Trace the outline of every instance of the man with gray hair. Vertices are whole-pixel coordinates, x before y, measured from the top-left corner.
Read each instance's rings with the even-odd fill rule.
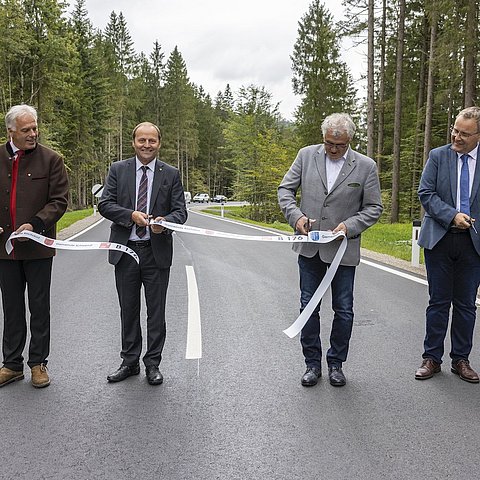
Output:
[[[279,205],[288,222],[299,234],[305,235],[313,228],[323,231],[344,232],[347,238],[347,248],[331,284],[333,317],[330,339],[330,347],[326,355],[330,385],[341,386],[347,384],[342,368],[347,357],[353,322],[353,294],[355,270],[360,261],[360,234],[378,220],[382,212],[381,194],[376,164],[372,159],[355,151],[349,146],[355,132],[355,125],[350,116],[344,113],[335,113],[325,118],[322,124],[324,143],[302,148],[278,188]],[[324,277],[338,249],[338,241],[325,244],[309,243],[295,243],[292,248],[298,255],[301,294],[300,299],[301,312],[305,308]],[[303,387],[316,385],[321,375],[322,348],[320,338],[319,303],[301,331],[301,343],[307,369],[301,380]],[[296,194],[301,187],[301,205],[297,205]]]
[[[56,251],[31,241],[15,240],[13,252],[8,256],[4,246],[12,232],[33,231],[54,239],[56,224],[67,208],[68,180],[63,161],[59,154],[38,143],[37,111],[29,105],[16,105],[7,112],[5,121],[9,139],[6,144],[0,147],[0,191],[8,193],[0,201],[0,287],[2,295],[4,324],[3,333],[3,365],[0,369],[0,387],[24,378],[23,370],[24,364],[23,351],[26,343],[27,331],[25,300],[25,291],[28,286],[28,304],[30,312],[30,341],[27,364],[31,369],[31,380],[34,387],[41,388],[50,385],[50,379],[46,368],[50,345],[50,292],[52,261]]]

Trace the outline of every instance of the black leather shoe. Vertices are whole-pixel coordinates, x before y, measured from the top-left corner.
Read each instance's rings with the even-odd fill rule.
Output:
[[[160,369],[156,366],[146,366],[146,374],[147,380],[150,385],[159,385],[163,383],[163,376],[159,370]]]
[[[302,376],[301,383],[304,386],[313,386],[317,384],[318,380],[321,376],[321,370],[320,368],[312,367],[307,367],[305,374]]]
[[[334,365],[329,367],[329,376],[330,384],[333,386],[344,386],[346,383],[346,379],[344,375],[341,367],[337,365]]]
[[[123,365],[118,368],[115,372],[107,376],[107,382],[120,382],[131,376],[139,374],[140,370],[139,363],[132,365]]]

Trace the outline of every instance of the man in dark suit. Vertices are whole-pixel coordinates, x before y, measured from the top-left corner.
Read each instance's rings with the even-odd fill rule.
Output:
[[[4,323],[3,336],[3,366],[0,370],[0,387],[24,378],[23,369],[23,351],[26,343],[27,331],[25,300],[25,291],[28,285],[28,302],[30,313],[30,330],[31,336],[27,363],[31,370],[33,386],[39,388],[48,386],[51,382],[46,368],[50,345],[50,293],[52,262],[56,251],[32,241],[15,240],[13,252],[8,256],[4,246],[12,232],[33,231],[54,239],[56,224],[67,208],[68,180],[63,161],[59,154],[38,143],[37,111],[28,105],[16,105],[7,112],[5,120],[10,140],[0,148],[0,189],[3,193],[0,203],[0,286],[2,294]]]
[[[140,264],[136,263],[132,257],[118,252],[109,252],[109,262],[115,266],[115,277],[121,312],[122,340],[121,356],[123,361],[119,369],[106,377],[109,382],[118,382],[139,373],[139,360],[142,348],[142,336],[140,322],[140,289],[144,285],[147,311],[147,348],[143,360],[149,385],[160,385],[164,380],[159,368],[166,334],[165,315],[166,297],[173,252],[171,233],[158,225],[149,226],[150,219],[163,220],[183,225],[187,218],[183,187],[177,169],[157,159],[161,143],[160,129],[152,123],[145,122],[136,126],[133,131],[133,146],[137,157],[112,163],[99,205],[99,211],[106,218],[112,221],[110,240],[131,247],[139,256]]]
[[[278,188],[279,205],[288,222],[298,233],[305,235],[312,226],[317,230],[330,230],[334,232],[344,232],[348,240],[347,248],[331,284],[332,306],[334,313],[330,338],[330,347],[326,355],[330,383],[334,386],[344,386],[347,382],[341,366],[346,361],[353,324],[353,294],[355,270],[360,261],[360,234],[377,221],[383,211],[377,168],[374,161],[351,148],[350,144],[355,132],[355,125],[349,115],[337,112],[327,117],[322,124],[324,143],[302,148]],[[298,253],[301,295],[301,310],[305,308],[325,275],[338,249],[338,241],[325,244],[299,243],[293,245],[294,251]],[[307,369],[301,380],[303,387],[316,385],[321,375],[321,364],[322,350],[320,338],[319,304],[303,327],[301,335],[301,342]],[[301,202],[298,206],[296,194],[301,187]]]
[[[422,365],[416,371],[415,378],[421,380],[430,378],[441,370],[445,336],[448,328],[450,309],[453,304],[451,327],[451,371],[467,382],[478,383],[479,377],[469,364],[476,314],[476,295],[480,282],[480,236],[474,223],[476,218],[480,218],[480,169],[479,165],[480,107],[469,107],[460,112],[451,131],[451,143],[431,151],[420,181],[419,198],[426,211],[418,242],[424,249],[430,298],[426,313],[426,332]]]

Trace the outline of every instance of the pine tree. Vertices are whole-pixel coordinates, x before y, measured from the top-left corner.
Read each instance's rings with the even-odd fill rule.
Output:
[[[354,105],[355,93],[351,76],[345,63],[341,60],[338,36],[339,32],[335,28],[332,16],[319,0],[314,0],[308,10],[299,23],[298,34],[293,53],[291,57],[293,74],[292,84],[294,93],[302,96],[301,104],[295,114],[301,139],[304,144],[319,143],[320,131],[320,125],[325,117],[334,112],[341,112],[354,113]]]
[[[195,114],[195,98],[194,89],[189,79],[185,62],[177,47],[175,47],[168,59],[166,67],[165,86],[165,120],[163,149],[166,160],[174,164],[179,168],[185,188],[189,191],[189,179],[190,167],[198,152],[198,137],[197,122]]]

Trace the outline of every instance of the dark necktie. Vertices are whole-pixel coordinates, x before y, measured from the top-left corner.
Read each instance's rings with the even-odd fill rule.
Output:
[[[460,212],[470,215],[469,196],[469,172],[468,163],[469,155],[465,154],[461,156],[462,162],[460,178]]]
[[[21,157],[26,153],[22,150],[18,150],[12,164],[12,176],[10,194],[10,213],[11,219],[12,231],[16,231],[16,197],[17,183],[19,163]]]
[[[138,191],[137,202],[137,211],[140,211],[146,213],[147,205],[148,180],[147,173],[147,166],[142,166],[143,173],[140,182]],[[143,238],[146,234],[146,227],[136,225],[136,233],[139,238]]]

